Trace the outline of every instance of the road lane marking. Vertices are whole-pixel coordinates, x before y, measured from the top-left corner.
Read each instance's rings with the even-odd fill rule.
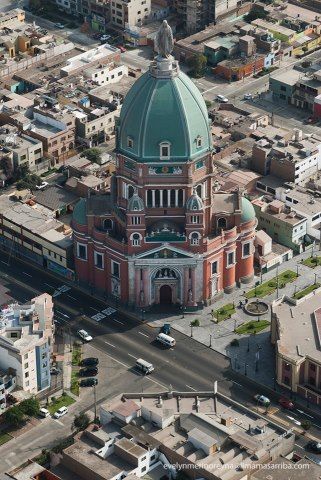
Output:
[[[46,285],[51,288],[55,289],[55,287],[47,283],[43,283]]]
[[[233,383],[239,386],[239,387],[243,387],[244,386],[239,383],[233,380],[231,380],[232,382]]]
[[[30,277],[32,277],[32,275],[28,273],[23,271],[22,273],[27,276]]]
[[[136,361],[137,359],[138,358],[133,355],[129,353],[128,352],[128,356],[129,356],[135,359]]]
[[[121,320],[113,319],[116,323],[118,323],[122,325],[124,325],[124,322],[119,321]]]
[[[146,334],[142,332],[138,332],[139,334],[148,338],[149,338],[149,335]]]
[[[192,390],[195,391],[197,390],[191,386],[186,384],[186,388],[187,387]]]
[[[314,419],[314,417],[308,414],[301,410],[297,409],[296,409],[299,413],[307,416],[313,419]]]
[[[70,318],[68,315],[60,311],[56,310],[56,313],[60,314],[65,317],[68,318]]]
[[[106,341],[103,342],[114,348],[116,348],[116,346]]]
[[[67,296],[73,300],[77,301],[79,300],[74,297],[68,294],[65,295]]]
[[[99,313],[100,313],[100,310],[99,310],[95,308],[90,306],[89,308],[90,308],[95,311]]]
[[[8,263],[2,260],[1,259],[1,263],[6,264],[4,265],[8,265]]]
[[[65,426],[60,420],[56,419],[54,419],[56,423],[57,423],[62,426],[65,427]]]

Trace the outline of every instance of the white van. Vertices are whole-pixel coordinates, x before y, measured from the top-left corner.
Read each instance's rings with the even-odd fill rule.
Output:
[[[154,371],[154,368],[152,364],[142,359],[137,359],[136,363],[136,367],[144,373],[147,374],[152,373],[150,372]]]
[[[40,408],[39,413],[40,416],[44,418],[48,417],[50,414],[50,412],[45,408]]]
[[[156,338],[157,341],[168,347],[173,347],[177,344],[176,343],[175,339],[170,336],[163,333],[159,333]]]

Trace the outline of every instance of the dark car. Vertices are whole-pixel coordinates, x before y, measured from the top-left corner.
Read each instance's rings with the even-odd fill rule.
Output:
[[[81,366],[97,366],[99,363],[99,359],[94,357],[89,357],[81,360],[80,365]]]
[[[279,400],[279,404],[284,408],[289,410],[293,410],[294,408],[294,403],[292,401],[285,397],[281,397]]]
[[[161,327],[160,332],[161,333],[163,333],[167,335],[170,335],[171,331],[171,325],[168,323],[166,323]]]
[[[321,442],[311,441],[306,444],[306,449],[314,453],[321,454]]]
[[[50,370],[50,374],[53,375],[58,375],[60,373],[60,369],[56,367],[52,367]]]
[[[88,378],[86,379],[81,379],[79,383],[80,387],[90,387],[94,386],[98,384],[98,379],[94,378]]]
[[[98,368],[94,367],[92,368],[86,368],[80,369],[79,374],[79,376],[96,376],[98,373]]]

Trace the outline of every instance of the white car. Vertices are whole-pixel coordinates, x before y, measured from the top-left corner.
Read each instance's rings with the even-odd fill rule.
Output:
[[[87,342],[89,342],[93,339],[92,336],[89,335],[88,332],[82,329],[83,330],[78,330],[77,333],[79,337],[83,340]]]
[[[251,100],[253,99],[253,95],[250,93],[245,93],[243,98],[245,99],[243,100]]]
[[[39,185],[36,186],[36,189],[41,190],[46,188],[49,184],[50,183],[43,181],[45,182],[43,182]]]
[[[257,405],[261,405],[265,407],[267,407],[271,404],[270,399],[263,395],[258,394],[254,396],[254,398],[257,403]]]
[[[111,37],[111,35],[103,35],[100,37],[100,41],[103,42],[103,43],[108,41]]]
[[[53,417],[57,419],[63,416],[68,413],[68,408],[64,406],[60,408],[53,414]]]
[[[54,25],[56,28],[63,29],[65,28],[64,25],[59,22],[57,23],[54,24]]]
[[[229,102],[228,98],[223,95],[220,95],[220,94],[216,96],[216,99],[218,102],[227,103]]]

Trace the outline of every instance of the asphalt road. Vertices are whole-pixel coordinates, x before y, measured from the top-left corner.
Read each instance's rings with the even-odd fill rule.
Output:
[[[153,383],[159,384],[160,388],[171,388],[183,391],[210,390],[215,380],[219,381],[219,390],[224,394],[250,407],[255,409],[253,397],[256,393],[268,394],[271,398],[271,393],[266,390],[264,386],[258,386],[245,377],[241,377],[230,369],[228,359],[209,348],[178,332],[174,333],[177,343],[176,347],[168,350],[163,348],[155,342],[157,331],[148,325],[130,317],[119,313],[113,318],[107,318],[100,322],[95,321],[92,317],[106,308],[107,304],[74,288],[69,289],[54,298],[56,320],[74,333],[80,328],[86,329],[93,337],[92,345],[129,370],[134,370],[136,359],[141,357],[154,364],[155,370],[149,377]],[[45,271],[19,261],[11,257],[8,266],[8,254],[1,254],[0,265],[0,273],[1,283],[5,285],[15,298],[20,301],[27,301],[31,295],[46,291],[52,295],[63,283]],[[289,429],[295,425],[293,418],[298,419],[307,418],[312,412],[296,413],[290,413],[280,410],[272,418],[288,422]],[[315,425],[313,429],[313,434],[321,437],[318,427],[321,422],[320,418],[315,417],[311,419]],[[274,400],[278,398],[276,393]]]

